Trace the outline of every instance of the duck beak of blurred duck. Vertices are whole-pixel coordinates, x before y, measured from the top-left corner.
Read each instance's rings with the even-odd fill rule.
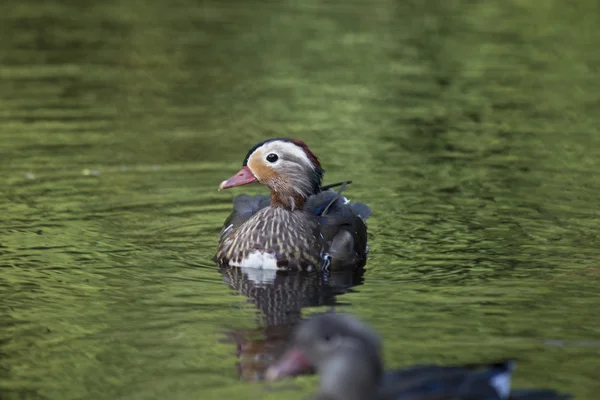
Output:
[[[312,367],[302,352],[297,349],[291,348],[293,349],[288,350],[279,361],[268,368],[265,375],[265,379],[268,381],[273,381],[280,380],[286,377],[291,377],[312,371]]]
[[[233,187],[240,186],[253,183],[258,182],[258,181],[248,166],[244,166],[239,172],[227,180],[223,181],[219,186],[219,191],[225,189]]]

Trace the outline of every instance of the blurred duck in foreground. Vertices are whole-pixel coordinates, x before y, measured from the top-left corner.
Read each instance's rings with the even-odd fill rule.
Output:
[[[294,139],[279,138],[262,141],[249,150],[239,172],[219,185],[219,190],[258,182],[267,186],[270,191],[270,197],[258,195],[253,197],[244,193],[234,198],[232,212],[225,222],[220,234],[215,260],[221,265],[279,270],[307,270],[363,266],[368,252],[366,220],[370,213],[370,208],[363,203],[352,203],[340,193],[349,181],[322,187],[323,170],[319,160],[304,142]],[[337,192],[330,188],[341,185],[341,189]]]
[[[350,316],[332,313],[327,313],[314,316],[298,325],[294,333],[292,346],[277,363],[269,367],[266,374],[266,379],[272,381],[304,373],[311,368],[315,368],[320,377],[319,392],[311,398],[315,400],[523,400],[569,400],[571,396],[548,389],[533,389],[511,390],[511,378],[514,368],[512,360],[490,364],[455,366],[420,365],[388,372],[383,371],[380,339],[370,328]]]

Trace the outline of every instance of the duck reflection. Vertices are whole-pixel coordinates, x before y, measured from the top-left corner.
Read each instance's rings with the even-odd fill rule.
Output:
[[[301,319],[301,310],[305,307],[327,306],[332,307],[336,304],[336,297],[349,291],[352,287],[363,284],[364,268],[327,272],[285,271],[274,271],[266,275],[263,270],[221,266],[220,271],[226,284],[239,293],[247,297],[249,303],[257,309],[257,328],[245,329],[237,329],[228,333],[225,342],[236,344],[238,361],[236,365],[239,379],[250,381],[260,381],[264,379],[264,374],[269,365],[281,356],[288,345],[290,337],[296,325]]]

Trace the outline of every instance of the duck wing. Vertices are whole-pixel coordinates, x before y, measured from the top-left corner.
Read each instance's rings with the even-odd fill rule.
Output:
[[[567,400],[573,397],[571,394],[561,393],[551,389],[520,389],[511,391],[510,395],[509,400]]]
[[[367,234],[366,219],[371,215],[371,210],[367,205],[358,202],[352,203],[341,194],[348,182],[343,182],[339,191],[329,189],[309,197],[305,208],[310,212],[320,217],[321,233],[328,244],[329,252],[333,265],[356,266],[364,263],[368,251],[367,244]]]
[[[490,364],[478,364],[462,366],[450,366],[420,365],[400,370],[389,372],[384,375],[382,385],[382,398],[394,400],[508,400],[510,391],[511,379],[514,363],[509,360]]]

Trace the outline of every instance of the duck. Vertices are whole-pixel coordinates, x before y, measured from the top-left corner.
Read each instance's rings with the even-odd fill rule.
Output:
[[[306,373],[313,368],[320,377],[319,390],[311,399],[316,400],[537,400],[565,400],[571,398],[571,394],[562,394],[550,389],[531,389],[511,390],[511,379],[516,363],[512,360],[504,360],[487,363],[464,365],[446,365],[422,364],[388,372],[384,371],[381,355],[381,341],[378,335],[367,325],[353,316],[331,312],[317,314],[299,323],[294,331],[291,345],[279,360],[267,368],[265,379],[270,382]]]
[[[324,172],[319,159],[303,140],[288,138],[270,138],[255,145],[247,153],[239,172],[220,184],[218,191],[255,183],[266,185],[270,191],[270,196],[241,194],[233,198],[233,209],[221,228],[215,260],[219,265],[279,270],[299,270],[303,271],[328,270],[335,268],[364,266],[368,252],[366,220],[372,211],[365,203],[349,201],[342,192],[351,181],[322,186]]]

